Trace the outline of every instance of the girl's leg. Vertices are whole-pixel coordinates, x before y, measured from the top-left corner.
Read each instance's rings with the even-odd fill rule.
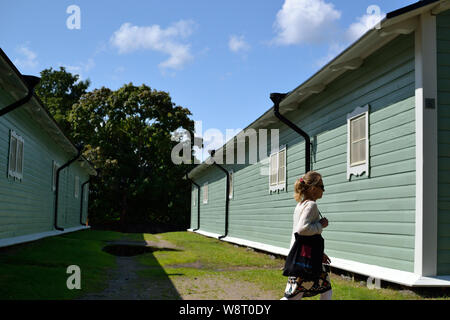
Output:
[[[321,300],[332,300],[332,289],[329,290],[321,294],[320,299]]]
[[[303,296],[303,292],[301,292],[299,293],[295,296],[291,298],[288,298],[284,297],[279,300],[301,300]]]

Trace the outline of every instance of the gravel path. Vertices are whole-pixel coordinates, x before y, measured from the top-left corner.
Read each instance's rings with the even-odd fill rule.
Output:
[[[264,300],[279,299],[280,293],[261,290],[258,286],[253,283],[246,281],[231,280],[221,275],[205,276],[192,278],[181,274],[174,274],[171,278],[163,276],[157,279],[147,279],[139,276],[138,272],[150,267],[140,264],[136,256],[116,256],[117,268],[108,272],[109,283],[107,288],[103,291],[99,293],[90,293],[80,298],[84,300],[171,300],[175,299],[192,300],[202,300],[206,299],[217,300]],[[158,243],[152,242],[142,243],[141,241],[139,245],[149,246],[160,249],[164,248],[177,249],[174,245],[160,238]],[[128,245],[137,245],[137,243],[125,242],[115,242],[115,244]],[[201,268],[201,265],[193,263],[192,266],[185,266],[183,267]],[[153,268],[161,268],[158,265]]]

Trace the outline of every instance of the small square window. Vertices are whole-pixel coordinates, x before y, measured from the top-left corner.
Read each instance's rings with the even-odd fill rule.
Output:
[[[270,155],[269,174],[269,190],[272,191],[282,190],[286,190],[286,158],[287,150],[286,146],[282,146],[278,152],[274,152]]]
[[[56,191],[56,187],[57,171],[60,166],[56,161],[53,161],[52,166],[52,190],[55,191]]]
[[[24,139],[11,130],[10,133],[10,144],[8,162],[8,176],[13,177],[20,180],[23,178],[24,154]]]
[[[208,202],[208,183],[205,183],[203,186],[203,204],[207,204]]]
[[[79,191],[80,187],[79,178],[78,176],[75,176],[75,180],[74,193],[75,198],[78,198],[79,196]]]
[[[347,139],[347,179],[350,179],[351,174],[358,176],[365,172],[368,177],[369,173],[369,105],[360,108],[356,108],[353,112],[347,115],[347,124],[348,128]]]
[[[233,199],[233,187],[234,173],[232,169],[230,172],[229,170],[229,199]]]

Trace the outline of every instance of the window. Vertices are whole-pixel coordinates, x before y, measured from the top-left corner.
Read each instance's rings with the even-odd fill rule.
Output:
[[[10,134],[10,146],[9,151],[8,172],[8,176],[21,180],[23,177],[24,151],[24,142],[23,138],[18,135],[13,131],[11,129]]]
[[[196,195],[195,190],[194,188],[194,193],[192,193],[193,197],[192,196],[192,201],[194,208],[196,205]]]
[[[56,161],[53,161],[52,166],[52,190],[55,191],[56,189],[56,179],[57,171],[60,166]]]
[[[369,104],[363,107],[357,108],[351,113],[347,115],[348,136],[347,139],[347,179],[350,179],[351,174],[358,176],[365,172],[368,177],[369,173]]]
[[[203,204],[207,204],[208,202],[208,183],[206,182],[203,186]]]
[[[279,190],[286,190],[286,146],[282,146],[278,152],[274,152],[270,155],[269,184],[269,188],[271,192]]]
[[[80,187],[79,178],[78,176],[75,176],[75,180],[74,193],[75,198],[78,198],[79,196],[79,191]]]
[[[233,199],[233,188],[234,174],[233,170],[230,170],[229,173],[229,199]]]

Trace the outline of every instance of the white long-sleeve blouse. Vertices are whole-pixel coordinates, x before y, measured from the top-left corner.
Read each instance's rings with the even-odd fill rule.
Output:
[[[320,217],[318,208],[316,202],[311,200],[308,200],[302,203],[298,203],[294,211],[293,220],[293,230],[291,239],[290,248],[291,248],[295,241],[294,233],[304,236],[310,236],[322,233],[322,226],[320,222]]]

